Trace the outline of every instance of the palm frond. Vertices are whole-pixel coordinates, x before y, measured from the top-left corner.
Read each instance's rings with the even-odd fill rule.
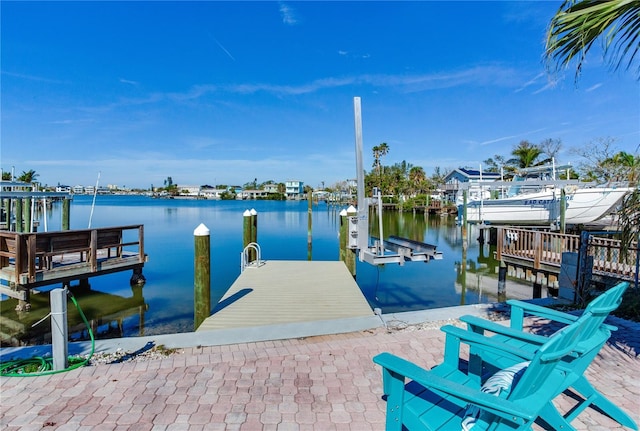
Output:
[[[602,41],[606,60],[615,70],[624,65],[629,70],[637,60],[640,47],[640,0],[566,0],[553,18],[547,31],[545,55],[550,70],[557,70],[568,67],[572,62],[576,60],[576,80],[580,74],[587,53],[598,39]],[[635,72],[640,80],[640,65]]]

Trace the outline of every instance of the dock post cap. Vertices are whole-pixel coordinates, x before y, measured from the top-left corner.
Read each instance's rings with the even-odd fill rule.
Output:
[[[210,231],[207,226],[202,223],[194,230],[194,236],[206,236],[210,235]]]
[[[357,212],[357,209],[352,205],[351,205],[347,208],[347,212],[350,213]]]
[[[257,215],[257,211],[253,208],[250,210],[250,214],[253,215]]]
[[[347,211],[346,209],[342,209],[339,214],[339,216],[341,216],[342,217],[347,215]]]
[[[251,215],[250,209],[249,211],[248,209],[243,212],[243,217],[250,217]]]

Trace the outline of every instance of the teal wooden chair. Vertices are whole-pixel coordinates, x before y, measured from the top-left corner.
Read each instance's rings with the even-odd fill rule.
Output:
[[[593,316],[583,330],[582,339],[578,344],[575,355],[564,358],[560,367],[568,373],[563,388],[556,396],[566,390],[570,390],[578,402],[570,411],[563,414],[550,414],[545,420],[557,429],[574,429],[568,424],[589,406],[594,406],[622,425],[637,431],[638,426],[630,416],[593,387],[584,374],[589,365],[606,342],[610,331],[617,328],[603,324],[608,315],[620,305],[622,296],[628,286],[628,282],[622,282],[603,293],[589,303],[585,310]],[[503,345],[503,352],[482,352],[482,345],[476,345],[470,349],[469,368],[476,374],[504,368],[533,357],[538,348],[546,343],[549,337],[524,331],[524,317],[530,314],[563,324],[572,324],[578,320],[578,316],[520,301],[511,300],[506,302],[511,306],[511,322],[509,327],[474,316],[463,316],[459,319],[467,323],[469,329],[475,333],[482,334]],[[599,344],[594,344],[594,340],[599,340]],[[510,351],[507,356],[504,351]]]
[[[519,371],[517,384],[504,386],[498,395],[487,393],[487,384],[491,379],[483,383],[481,376],[459,367],[462,342],[478,350],[479,355],[487,353],[502,354],[504,349],[499,342],[476,333],[448,325],[441,328],[447,333],[443,362],[429,370],[389,353],[382,353],[374,357],[373,361],[382,367],[383,391],[387,397],[386,430],[461,430],[465,429],[482,430],[528,430],[539,418],[557,415],[551,401],[562,389],[569,373],[560,367],[565,357],[575,354],[582,340],[581,334],[589,324],[594,315],[586,311],[579,319],[557,332],[537,349],[527,364],[520,364],[523,368]],[[514,360],[522,361],[519,356],[506,353]],[[607,331],[603,329],[595,338],[605,336]],[[481,413],[475,418],[469,415],[474,410]]]

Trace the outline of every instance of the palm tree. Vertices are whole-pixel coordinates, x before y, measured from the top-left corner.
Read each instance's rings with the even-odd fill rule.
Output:
[[[376,169],[378,178],[378,185],[381,189],[381,170],[382,166],[381,161],[382,157],[389,153],[389,148],[388,144],[383,142],[379,145],[372,147],[373,152],[374,162],[373,167]]]
[[[586,56],[595,41],[602,37],[604,46],[605,58],[615,71],[619,68],[627,57],[626,69],[630,68],[637,57],[640,46],[640,0],[566,0],[552,19],[547,35],[545,55],[550,64],[555,63],[557,68],[567,67],[577,57],[577,62],[575,78],[578,79]],[[640,241],[640,190],[637,186],[634,191],[623,201],[619,223],[621,231],[622,253],[626,254],[633,240]],[[640,66],[636,70],[637,79],[640,79]]]
[[[27,183],[33,183],[39,175],[40,174],[37,174],[35,170],[31,170],[27,171],[23,171],[21,175],[18,177],[18,181],[21,181]]]
[[[546,39],[545,56],[548,62],[549,70],[567,68],[573,60],[577,61],[575,77],[577,81],[587,54],[595,41],[601,38],[603,43],[605,60],[616,71],[626,61],[626,69],[630,69],[636,59],[640,46],[639,32],[640,26],[640,2],[636,0],[565,0],[552,20],[548,30]],[[640,80],[640,65],[635,71]]]
[[[516,157],[519,168],[525,168],[530,167],[535,165],[539,156],[543,153],[542,149],[538,146],[531,143],[525,140],[526,141],[521,141],[519,145],[512,151],[512,155]]]
[[[410,167],[409,175],[409,179],[411,184],[412,189],[414,189],[419,195],[423,190],[423,185],[426,180],[426,176],[425,172],[423,168],[418,166]]]

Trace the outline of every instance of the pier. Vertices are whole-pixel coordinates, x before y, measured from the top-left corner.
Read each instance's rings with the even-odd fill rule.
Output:
[[[142,269],[147,258],[144,252],[144,234],[143,225],[124,226],[92,229],[26,233],[0,231],[0,293],[28,303],[30,291],[35,288],[59,283],[66,284],[74,280],[86,281],[90,277],[128,270],[133,270],[132,283],[143,283]]]
[[[340,261],[266,261],[262,265],[246,268],[235,281],[207,319],[198,327],[197,331],[265,326],[281,324],[311,322],[317,325],[323,321],[354,318],[375,318],[375,315],[346,266]]]
[[[621,248],[621,241],[587,234],[588,241],[584,245],[580,235],[560,234],[562,233],[507,227],[497,227],[496,259],[505,263],[513,270],[524,278],[535,280],[539,283],[543,278],[549,286],[560,276],[563,259],[563,253],[578,253],[583,246],[591,262],[591,272],[595,276],[620,280],[635,281],[637,277],[638,265],[638,243],[632,243],[628,253],[623,254]]]

